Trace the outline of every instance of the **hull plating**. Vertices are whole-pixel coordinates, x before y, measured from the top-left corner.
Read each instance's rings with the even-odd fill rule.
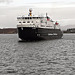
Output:
[[[62,37],[63,35],[60,29],[50,29],[40,28],[26,27],[18,27],[18,35],[20,39],[25,40],[32,40],[45,39],[57,39]]]

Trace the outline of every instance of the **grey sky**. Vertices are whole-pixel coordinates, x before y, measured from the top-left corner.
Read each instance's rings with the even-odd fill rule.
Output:
[[[67,3],[71,2],[75,2],[75,0],[0,0],[0,5],[5,5],[3,4],[7,5],[5,4],[10,3],[14,5],[24,5],[26,3],[34,3],[47,2],[58,2],[56,3],[61,2],[65,2],[63,3],[67,2]]]
[[[14,0],[0,0],[0,3],[6,3],[4,2],[9,3],[13,1]]]
[[[75,2],[75,0],[0,0],[0,2],[12,2],[10,1],[15,2],[24,2],[28,3],[41,2]]]
[[[28,10],[29,8],[33,8],[33,14],[41,14],[45,15],[46,11],[50,17],[54,20],[57,20],[61,25],[61,26],[73,24],[74,26],[75,22],[75,0],[0,0],[0,27],[4,28],[9,27],[16,27],[17,22],[16,18],[18,17],[16,16],[22,15],[20,16],[24,15],[28,15]]]

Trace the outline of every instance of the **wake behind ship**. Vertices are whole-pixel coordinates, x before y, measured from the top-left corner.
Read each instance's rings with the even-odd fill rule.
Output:
[[[39,16],[33,16],[32,13],[32,9],[29,9],[29,13],[28,16],[18,17],[17,18],[18,22],[17,25],[18,35],[21,40],[32,40],[45,39],[57,39],[62,37],[63,35],[61,30],[60,29],[59,23],[56,22],[58,21],[54,22],[51,18],[50,20],[50,17],[47,16],[47,13],[45,17]]]

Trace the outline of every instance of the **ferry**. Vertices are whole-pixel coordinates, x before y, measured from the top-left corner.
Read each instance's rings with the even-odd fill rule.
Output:
[[[18,35],[21,40],[32,40],[47,39],[57,39],[62,38],[63,34],[60,28],[60,26],[58,22],[57,21],[53,21],[47,14],[46,12],[46,16],[36,16],[32,15],[32,9],[29,9],[29,14],[26,16],[17,17],[17,22],[18,20],[17,27]]]

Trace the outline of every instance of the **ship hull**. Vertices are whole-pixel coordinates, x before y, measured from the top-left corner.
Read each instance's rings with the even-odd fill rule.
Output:
[[[59,29],[54,29],[42,28],[28,27],[20,27],[16,28],[18,29],[18,35],[21,40],[33,40],[46,39],[58,39],[62,37],[63,35],[61,30]]]

